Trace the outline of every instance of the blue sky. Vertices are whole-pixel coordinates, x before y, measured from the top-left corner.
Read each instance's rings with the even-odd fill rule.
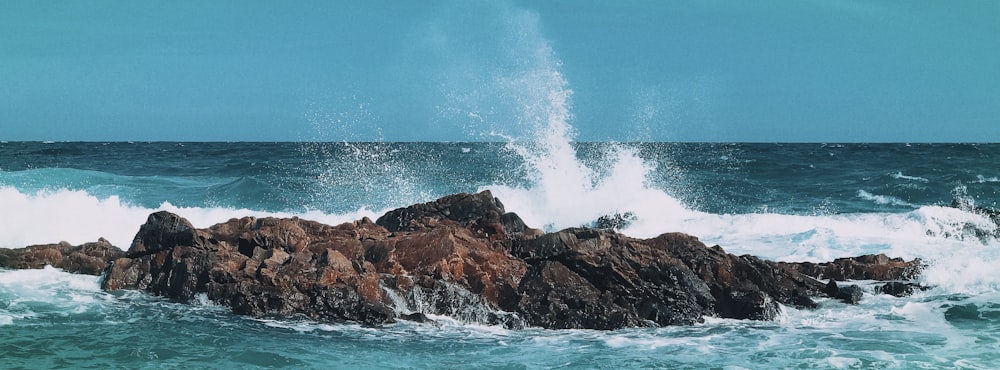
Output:
[[[247,1],[114,2],[82,1],[5,1],[0,7],[0,140],[74,140],[259,141],[336,140],[437,141],[498,140],[490,132],[527,135],[524,109],[557,85],[532,77],[536,71],[558,71],[572,93],[571,112],[578,140],[735,141],[953,141],[1000,142],[1000,1],[877,1],[543,1],[503,2],[305,1],[282,4]]]

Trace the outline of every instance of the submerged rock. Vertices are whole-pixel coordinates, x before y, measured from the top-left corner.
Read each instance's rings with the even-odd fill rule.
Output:
[[[951,206],[962,210],[968,212],[979,214],[987,217],[995,223],[995,224],[1000,225],[1000,210],[991,209],[989,208],[976,206],[968,200],[960,198],[955,198],[952,203]]]
[[[904,297],[912,295],[916,290],[926,290],[930,288],[928,287],[917,283],[892,281],[875,287],[875,292],[877,293],[886,294],[898,297]]]
[[[858,285],[840,286],[835,282],[837,281],[831,279],[826,286],[825,293],[829,296],[849,304],[858,304],[862,299],[864,292]]]
[[[0,266],[35,268],[45,264],[76,266],[97,258],[108,266],[93,264],[75,271],[93,273],[104,270],[103,289],[138,289],[186,303],[200,293],[237,313],[259,317],[305,317],[316,320],[380,325],[398,320],[426,321],[429,314],[450,316],[463,321],[513,327],[616,329],[625,327],[679,325],[699,322],[706,316],[770,321],[780,313],[780,306],[816,307],[813,297],[824,294],[826,285],[811,276],[894,280],[918,272],[919,261],[905,262],[878,255],[838,260],[828,264],[788,264],[729,254],[719,247],[708,247],[691,235],[670,232],[651,239],[636,239],[605,229],[573,228],[546,234],[528,227],[516,214],[506,212],[501,202],[486,191],[476,194],[455,194],[431,202],[393,210],[373,222],[369,219],[333,226],[296,218],[238,218],[203,229],[194,228],[187,220],[165,211],[151,214],[125,253],[115,249],[61,245],[0,252]],[[75,249],[90,251],[74,258]],[[831,297],[845,293],[840,287]]]

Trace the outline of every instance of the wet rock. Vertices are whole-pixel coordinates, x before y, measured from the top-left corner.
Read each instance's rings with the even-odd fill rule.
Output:
[[[665,234],[656,238],[643,240],[630,238],[610,231],[579,228],[544,235],[534,239],[515,242],[512,248],[514,255],[527,261],[530,266],[513,300],[506,301],[502,307],[519,313],[530,324],[544,327],[609,329],[645,325],[680,325],[700,322],[705,315],[742,319],[771,320],[780,312],[778,302],[795,306],[815,307],[815,303],[807,295],[821,292],[823,285],[792,270],[748,256],[740,257],[727,254],[719,248],[708,248],[694,237],[679,233]]]
[[[102,238],[96,242],[73,246],[65,242],[57,244],[39,245],[16,249],[0,249],[0,268],[19,269],[38,269],[48,265],[72,273],[77,273],[91,275],[100,275],[107,267],[110,261],[124,255],[123,251],[112,245],[106,240]]]
[[[863,291],[858,285],[842,286],[838,286],[837,282],[831,279],[825,289],[825,293],[832,298],[837,299],[849,304],[858,304],[861,300],[863,296]]]
[[[364,263],[361,241],[365,236],[389,234],[383,229],[363,220],[335,227],[301,219],[247,218],[234,219],[207,229],[191,229],[186,221],[174,215],[159,213],[153,215],[141,228],[125,258],[115,260],[103,283],[105,290],[141,289],[182,302],[193,300],[195,294],[205,293],[211,300],[230,307],[237,313],[258,317],[301,315],[315,319],[334,321],[354,321],[369,325],[376,325],[393,321],[393,311],[382,302],[382,292],[378,285],[378,274],[370,263]]]
[[[738,256],[726,253],[720,246],[707,247],[695,237],[680,233],[669,233],[650,240],[661,245],[697,273],[699,277],[709,285],[713,295],[724,305],[719,310],[722,317],[733,318],[747,318],[760,315],[761,312],[773,311],[770,305],[761,306],[754,312],[731,311],[726,304],[741,296],[740,291],[750,292],[759,291],[780,303],[797,307],[808,308],[816,307],[816,303],[809,297],[818,295],[822,290],[823,284],[814,279],[779,264],[748,255]]]
[[[878,286],[874,289],[876,293],[886,294],[898,297],[904,297],[912,295],[917,290],[927,290],[928,287],[915,283],[905,282],[888,282]]]
[[[984,207],[979,207],[974,205],[968,200],[958,198],[953,200],[951,206],[962,210],[968,212],[979,214],[990,218],[995,224],[1000,225],[1000,210],[997,210]]]
[[[533,233],[516,214],[506,212],[503,205],[499,199],[494,198],[490,191],[486,190],[476,194],[461,193],[447,196],[432,202],[415,205],[390,211],[378,219],[375,223],[393,232],[408,231],[415,231],[433,227],[443,221],[449,221],[475,232],[491,236],[495,240],[527,232]]]
[[[400,315],[399,319],[403,320],[421,323],[435,323],[435,321],[429,318],[426,314],[420,313],[412,313],[410,314],[406,314]]]
[[[629,226],[633,222],[637,220],[637,217],[631,212],[625,212],[621,213],[616,213],[609,215],[605,215],[600,217],[591,224],[591,227],[598,229],[620,230]]]
[[[919,273],[919,261],[908,262],[880,255],[841,259],[825,264],[776,263],[754,257],[728,254],[720,246],[708,247],[694,236],[672,232],[648,239],[631,238],[608,229],[574,228],[546,234],[526,226],[516,214],[506,212],[501,202],[487,192],[454,195],[389,212],[374,222],[369,219],[333,226],[296,218],[239,218],[198,230],[185,219],[165,211],[151,214],[125,253],[103,241],[77,247],[61,244],[0,251],[0,267],[35,268],[48,264],[86,273],[105,271],[102,287],[107,290],[138,289],[185,303],[200,293],[237,313],[259,317],[303,317],[323,321],[349,321],[375,326],[400,320],[426,321],[428,314],[447,315],[462,321],[516,327],[615,329],[629,327],[693,324],[708,316],[769,321],[780,313],[780,306],[817,307],[813,298],[823,293],[855,304],[862,297],[860,288],[824,284],[815,278],[895,280]],[[609,226],[621,225],[616,218],[607,220]]]
[[[394,302],[387,296],[386,289],[392,289],[394,294],[406,296],[415,288],[413,282],[426,285],[425,291],[448,298],[449,290],[435,287],[454,286],[475,296],[479,304],[494,308],[501,291],[514,289],[525,270],[524,262],[510,257],[504,246],[482,230],[495,220],[500,227],[491,230],[503,231],[501,212],[493,217],[474,218],[467,206],[447,207],[462,223],[448,219],[432,220],[426,215],[412,232],[395,233],[367,219],[335,226],[300,219],[252,218],[233,219],[206,229],[192,229],[187,222],[171,214],[159,213],[152,215],[137,235],[126,257],[115,260],[104,282],[104,289],[139,289],[184,302],[189,301],[197,294],[205,293],[211,300],[230,307],[237,313],[260,317],[304,316],[324,321],[354,321],[369,325],[378,325],[395,321]],[[443,314],[460,311],[453,305],[467,304],[450,298],[435,299],[431,296],[424,299],[443,302],[427,313]],[[403,278],[407,283],[384,286],[383,275]],[[493,205],[492,211],[503,211],[488,193],[475,198]]]
[[[906,261],[900,258],[891,258],[882,254],[843,258],[839,258],[827,263],[780,263],[782,265],[818,279],[833,279],[838,281],[853,280],[876,280],[881,281],[908,280],[916,278],[923,268],[922,262],[918,259]]]

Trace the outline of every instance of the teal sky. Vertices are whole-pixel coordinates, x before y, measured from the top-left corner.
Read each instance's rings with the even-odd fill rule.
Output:
[[[573,94],[571,112],[578,140],[887,142],[1000,142],[1000,1],[573,1],[468,2],[464,1],[302,1],[282,3],[255,1],[0,1],[0,140],[66,140],[263,141],[344,140],[431,141],[498,140],[490,131],[524,137],[533,116],[523,111],[560,85],[534,75],[540,71],[558,71]]]

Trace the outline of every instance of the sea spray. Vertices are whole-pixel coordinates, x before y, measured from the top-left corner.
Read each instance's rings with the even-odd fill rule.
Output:
[[[312,142],[302,144],[303,154],[310,158],[310,181],[304,190],[310,193],[308,207],[315,210],[344,212],[350,210],[340,208],[345,204],[383,212],[396,207],[422,202],[444,194],[432,194],[424,182],[435,180],[429,176],[421,177],[419,173],[430,174],[434,173],[432,166],[439,162],[434,157],[437,153],[408,150],[382,142]]]
[[[289,217],[298,216],[334,225],[367,217],[376,217],[380,214],[362,207],[356,211],[337,214],[331,214],[315,211],[297,213],[260,211],[243,208],[197,207],[181,207],[165,202],[154,208],[135,206],[123,202],[117,195],[102,199],[83,191],[63,189],[30,193],[24,193],[12,187],[0,187],[0,204],[4,205],[6,212],[0,212],[0,223],[6,226],[0,229],[0,248],[19,248],[30,245],[56,243],[63,241],[76,245],[94,241],[102,237],[121,249],[127,249],[139,228],[150,214],[160,209],[178,214],[188,219],[195,227],[206,227],[229,219],[248,216],[261,217]]]
[[[955,195],[989,207],[996,183],[979,184],[977,175],[995,176],[994,161],[946,159],[954,148],[928,145],[919,152],[894,154],[878,161],[842,160],[850,155],[868,159],[873,151],[892,152],[895,143],[869,147],[845,144],[834,161],[812,158],[811,182],[842,177],[843,182],[827,182],[838,190],[829,192],[822,186],[800,186],[802,175],[793,171],[741,172],[745,183],[762,183],[777,175],[770,188],[785,197],[768,198],[740,184],[717,186],[741,166],[713,166],[721,161],[717,144],[642,144],[637,156],[630,146],[602,143],[573,143],[577,157],[597,178],[593,192],[619,180],[641,178],[650,153],[671,150],[670,166],[679,166],[706,199],[729,199],[736,193],[757,200],[733,213],[698,211],[656,214],[656,186],[628,210],[650,207],[649,215],[637,220],[624,232],[633,237],[672,231],[689,232],[710,245],[719,244],[728,252],[789,261],[819,261],[866,253],[885,253],[893,257],[920,258],[928,265],[919,280],[934,288],[906,298],[866,294],[858,307],[821,299],[819,310],[788,309],[776,322],[748,322],[708,318],[705,324],[691,327],[625,330],[607,333],[586,331],[504,330],[432,317],[440,326],[403,322],[378,329],[300,320],[258,321],[139,295],[118,296],[96,292],[97,282],[62,295],[94,298],[84,313],[73,313],[78,304],[46,303],[31,308],[17,303],[39,298],[22,292],[45,292],[44,281],[55,278],[21,279],[3,302],[15,308],[0,312],[5,344],[26,350],[4,353],[6,363],[27,367],[49,359],[102,357],[101,364],[140,367],[150,364],[220,364],[236,362],[271,366],[312,363],[346,367],[382,364],[372,356],[397,359],[403,350],[410,365],[439,366],[451,360],[440,353],[456,353],[454,367],[470,362],[518,365],[559,366],[572,363],[582,367],[614,357],[622,362],[675,366],[683,365],[777,367],[855,363],[867,366],[989,367],[1000,360],[990,346],[1000,337],[996,310],[1000,289],[994,269],[1000,262],[1000,242],[977,235],[996,231],[996,225],[983,215],[947,206]],[[154,206],[134,206],[133,194],[102,198],[53,179],[45,192],[4,184],[0,196],[6,222],[18,226],[0,229],[5,241],[24,234],[40,242],[91,242],[102,235],[73,220],[59,221],[60,214],[73,214],[117,227],[126,246],[148,214],[161,205],[191,219],[198,228],[248,214],[298,216],[331,224],[360,218],[363,207],[332,196],[346,212],[284,213],[202,205],[181,207],[150,201]],[[411,144],[440,158],[446,179],[472,174],[477,188],[510,183],[496,180],[495,172],[521,163],[520,157],[505,152],[504,144],[485,143],[437,144]],[[246,144],[204,143],[182,147],[212,147],[223,154],[190,158],[191,167],[217,168],[236,159],[260,162],[277,157],[292,163],[311,160],[296,143],[255,145],[269,149],[251,154],[237,150]],[[886,176],[898,170],[926,178],[929,191],[907,200],[920,208],[888,212],[874,202],[856,198],[859,187],[876,194],[889,194],[896,183],[914,181]],[[819,145],[732,144],[728,161],[781,167],[793,153],[807,158]],[[179,146],[146,144],[120,147],[79,143],[55,144],[81,148],[66,161],[105,172],[94,159],[128,150],[129,157],[156,157]],[[831,192],[865,209],[854,212],[787,211],[793,203],[810,204],[830,197]],[[515,207],[512,195],[530,196],[526,180],[502,199],[508,211],[546,210],[526,202]],[[311,181],[300,172],[276,172],[289,183]],[[942,171],[925,175],[906,166],[915,163]],[[849,180],[869,175],[873,182],[862,188]],[[25,153],[43,144],[11,143]],[[363,348],[365,355],[329,357],[330,351],[357,353]],[[615,187],[635,190],[638,182],[624,181]],[[432,190],[444,193],[455,184],[447,182]],[[134,215],[135,220],[115,221],[115,214]],[[200,183],[183,172],[188,187]],[[1,281],[31,271],[11,271]],[[656,160],[656,171],[665,169],[666,159]],[[91,345],[95,333],[107,339]],[[613,173],[633,173],[627,176],[607,177]],[[769,212],[754,212],[767,204]],[[868,283],[856,282],[872,293]],[[271,347],[259,346],[265,337]],[[295,194],[295,188],[280,189]]]
[[[682,219],[687,212],[681,203],[661,190],[651,187],[647,177],[654,167],[638,156],[638,150],[622,145],[603,147],[600,161],[594,164],[598,171],[581,161],[574,143],[575,130],[570,123],[573,92],[560,70],[561,64],[548,40],[542,36],[537,17],[520,14],[511,18],[519,30],[513,50],[517,50],[518,70],[496,77],[496,89],[520,103],[520,109],[505,129],[495,129],[489,134],[505,139],[508,150],[520,157],[525,175],[524,182],[498,182],[483,186],[479,190],[490,189],[507,204],[508,209],[516,212],[530,225],[550,230],[590,224],[600,217],[620,213],[630,213],[642,220]]]
[[[483,300],[481,296],[473,293],[461,286],[453,283],[440,282],[430,289],[415,285],[405,292],[399,292],[393,289],[382,286],[383,290],[397,316],[406,317],[415,314],[421,314],[433,320],[443,320],[466,325],[476,325],[497,326],[509,328],[524,328],[527,324],[515,314],[499,310]]]

